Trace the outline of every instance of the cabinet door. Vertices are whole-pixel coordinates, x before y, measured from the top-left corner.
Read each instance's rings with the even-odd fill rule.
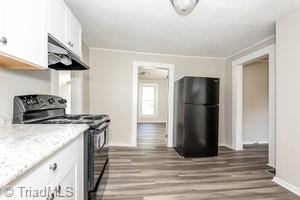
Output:
[[[68,10],[65,4],[62,0],[47,0],[47,5],[48,11],[47,9],[48,23],[48,33],[51,35],[60,42],[65,45],[67,45],[66,41],[67,39],[66,33],[67,27],[67,10]]]
[[[81,189],[83,180],[83,178],[80,165],[80,160],[81,159],[77,158],[70,162],[69,164],[64,170],[56,179],[56,180],[52,186],[54,189],[55,187],[54,193],[55,199],[68,200],[82,200],[83,198],[83,194]]]
[[[2,41],[2,38],[5,37],[5,25],[6,27],[5,22],[5,9],[3,9],[0,13],[0,51],[4,50],[3,49],[4,44],[5,45]],[[6,1],[4,0],[0,0],[0,5],[3,5],[1,6],[6,7]]]
[[[80,24],[73,14],[69,11],[68,10],[67,25],[68,25],[67,32],[67,40],[68,48],[70,48],[74,53],[80,57],[81,57],[81,49],[82,31],[81,26]]]
[[[0,45],[0,53],[7,55],[32,64],[41,67],[47,68],[47,42],[46,19],[46,15],[45,8],[46,10],[45,0],[28,0],[24,1],[14,0],[1,0],[2,5],[4,5],[2,11],[1,21],[4,20],[4,28],[1,28],[1,37],[5,37],[8,42],[4,45]],[[2,12],[4,10],[6,12]]]

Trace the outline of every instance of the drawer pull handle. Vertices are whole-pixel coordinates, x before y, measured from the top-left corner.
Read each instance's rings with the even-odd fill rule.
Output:
[[[0,37],[0,43],[5,44],[3,45],[7,44],[7,38],[6,37],[2,37],[1,39]]]
[[[52,169],[50,170],[55,171],[57,168],[57,163],[53,163],[55,164],[50,165],[49,169]]]
[[[72,42],[70,41],[68,42],[69,46],[73,47],[74,46]]]

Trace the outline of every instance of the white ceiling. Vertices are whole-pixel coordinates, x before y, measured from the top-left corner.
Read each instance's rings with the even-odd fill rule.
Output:
[[[83,26],[84,39],[89,47],[103,48],[134,51],[194,56],[225,57],[240,50],[275,34],[275,21],[280,18],[286,15],[300,5],[300,0],[200,0],[198,5],[191,15],[184,17],[178,15],[174,10],[169,0],[90,0],[86,1],[80,0],[65,0],[77,17]]]
[[[164,69],[155,69],[147,67],[139,67],[138,72],[139,73],[138,78],[141,80],[164,80],[168,79],[168,70]]]

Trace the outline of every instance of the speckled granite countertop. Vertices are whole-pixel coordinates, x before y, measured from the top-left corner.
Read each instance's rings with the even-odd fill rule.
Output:
[[[4,186],[22,175],[28,170],[70,142],[86,130],[88,129],[88,125],[74,125],[70,124],[56,125],[43,125],[39,124],[27,125],[5,125],[0,123],[0,189]]]

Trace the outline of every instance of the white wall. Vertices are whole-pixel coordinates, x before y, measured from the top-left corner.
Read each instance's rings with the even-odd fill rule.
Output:
[[[89,108],[89,101],[90,96],[89,85],[89,70],[87,70],[83,72],[83,74],[82,87],[83,91],[82,96],[83,94],[82,103],[82,112],[85,113],[89,113],[90,109]],[[88,66],[89,64],[89,49],[87,45],[83,42],[82,45],[82,54],[83,60]]]
[[[132,89],[133,61],[137,61],[175,64],[175,81],[184,76],[198,76],[219,77],[221,81],[220,90],[220,122],[219,126],[220,144],[224,144],[224,110],[225,66],[225,59],[219,59],[199,58],[191,57],[180,57],[159,55],[147,54],[142,54],[130,52],[114,51],[107,51],[99,49],[90,49],[90,63],[91,67],[90,74],[90,110],[95,113],[106,113],[110,114],[112,120],[109,140],[110,144],[119,145],[130,145],[133,143],[132,138],[132,129],[131,125],[132,115]]]
[[[89,73],[88,69],[83,71],[72,71],[71,75],[71,79],[72,85],[71,83],[72,109],[72,113],[75,114],[89,113]],[[89,65],[89,49],[86,44],[82,41],[82,58],[83,62]]]
[[[299,157],[300,153],[300,133],[299,129],[300,119],[299,115],[300,113],[300,77],[299,79],[300,71],[300,32],[300,9],[299,9],[277,22],[276,36],[277,40],[276,56],[277,60],[276,73],[276,84],[277,88],[276,93],[277,100],[276,107],[277,108],[276,115],[276,160],[277,164],[276,169],[276,175],[279,180],[279,183],[282,183],[300,194],[300,161]]]
[[[138,115],[138,122],[167,122],[167,118],[168,92],[168,80],[143,80],[139,79],[139,84],[157,84],[158,86],[158,98],[157,107],[158,105],[157,112],[157,116],[153,117],[149,117],[143,116]],[[141,101],[138,101],[138,109],[142,106],[140,105]]]
[[[83,71],[71,71],[71,112],[72,114],[76,114],[89,113],[89,70],[85,70]],[[59,95],[59,71],[52,70],[51,75],[51,93],[54,95]],[[89,49],[83,41],[82,46],[82,61],[89,65]]]
[[[13,112],[13,97],[17,95],[36,94],[49,94],[51,90],[50,70],[41,71],[33,70],[26,71],[22,70],[8,70],[0,67],[0,89],[1,93],[0,102],[0,116],[9,116],[11,119]]]
[[[268,143],[268,88],[268,72],[268,63],[260,63],[254,62],[254,63],[243,66],[243,144],[263,143]]]
[[[226,118],[225,125],[225,130],[226,128],[225,135],[225,143],[228,147],[232,147],[232,62],[242,57],[259,50],[270,45],[275,43],[275,38],[271,37],[272,38],[267,39],[256,44],[233,55],[228,57],[226,60],[226,70],[225,74],[226,78],[225,95],[225,104],[226,102],[225,109],[225,120]]]
[[[58,91],[60,96],[67,100],[67,104],[66,113],[69,114],[73,113],[73,105],[75,101],[73,103],[72,100],[73,99],[71,95],[72,93],[71,88],[73,88],[73,85],[71,85],[71,72],[69,71],[59,71],[58,74],[58,82],[59,82],[58,86],[59,90]]]

